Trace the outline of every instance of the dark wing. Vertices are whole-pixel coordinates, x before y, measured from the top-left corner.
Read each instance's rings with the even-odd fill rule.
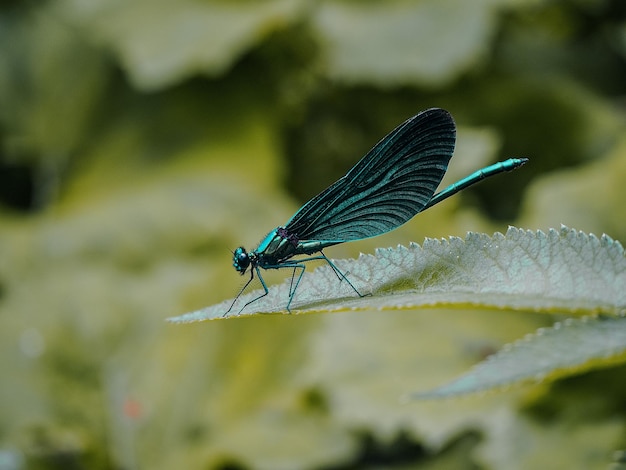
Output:
[[[305,204],[285,225],[286,230],[301,240],[318,240],[342,242],[372,237],[388,232],[405,223],[422,210],[430,200],[444,176],[455,146],[456,134],[455,124],[450,113],[441,109],[428,109],[407,120],[385,137],[371,150],[343,177]]]

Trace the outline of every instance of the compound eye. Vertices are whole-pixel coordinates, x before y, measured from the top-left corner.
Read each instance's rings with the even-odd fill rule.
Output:
[[[237,271],[243,274],[246,270],[250,264],[250,259],[248,254],[243,247],[239,247],[234,251],[233,256],[233,265]]]

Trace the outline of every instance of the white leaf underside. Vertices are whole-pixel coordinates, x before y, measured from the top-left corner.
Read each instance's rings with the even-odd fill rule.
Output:
[[[456,237],[440,240],[426,239],[422,246],[412,243],[407,247],[377,249],[374,255],[362,255],[356,260],[334,260],[335,264],[361,293],[370,295],[359,298],[347,282],[341,282],[328,265],[304,274],[291,305],[292,313],[325,312],[343,310],[416,308],[439,306],[463,307],[468,305],[486,308],[529,310],[541,312],[596,313],[618,314],[626,308],[626,258],[621,244],[605,235],[598,237],[562,226],[560,230],[528,231],[510,227],[505,235],[496,232],[493,236],[469,232],[464,240]],[[263,293],[259,290],[241,296],[227,317],[285,311],[291,280],[291,270],[286,268],[287,277],[281,285],[269,287],[268,295],[252,303],[239,313],[241,306]],[[219,304],[172,318],[171,322],[188,322],[222,318],[232,303],[232,299]]]

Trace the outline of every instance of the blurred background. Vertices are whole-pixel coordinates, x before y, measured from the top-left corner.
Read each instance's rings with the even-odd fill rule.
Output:
[[[0,14],[0,469],[410,469],[605,469],[626,445],[626,370],[622,367],[455,401],[405,402],[406,394],[443,384],[506,344],[556,320],[532,313],[467,310],[432,310],[276,316],[181,325],[168,325],[163,319],[234,297],[243,281],[232,268],[231,250],[241,245],[251,249],[271,229],[285,222],[302,203],[337,179],[394,126],[429,106],[449,109],[460,127],[457,148],[445,182],[449,183],[488,163],[517,155],[531,158],[521,170],[491,179],[431,209],[389,235],[328,249],[329,257],[341,258],[430,237],[465,236],[467,231],[504,232],[509,224],[533,230],[561,225],[626,240],[626,3],[619,0],[367,0],[238,0],[51,0],[1,2]],[[274,283],[286,277],[280,272],[267,276]]]

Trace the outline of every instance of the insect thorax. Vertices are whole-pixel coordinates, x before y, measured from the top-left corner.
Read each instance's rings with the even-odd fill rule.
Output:
[[[257,248],[253,252],[256,256],[259,266],[263,267],[267,267],[278,264],[300,253],[298,249],[299,245],[297,236],[291,234],[283,227],[280,227],[270,232],[261,242]]]

